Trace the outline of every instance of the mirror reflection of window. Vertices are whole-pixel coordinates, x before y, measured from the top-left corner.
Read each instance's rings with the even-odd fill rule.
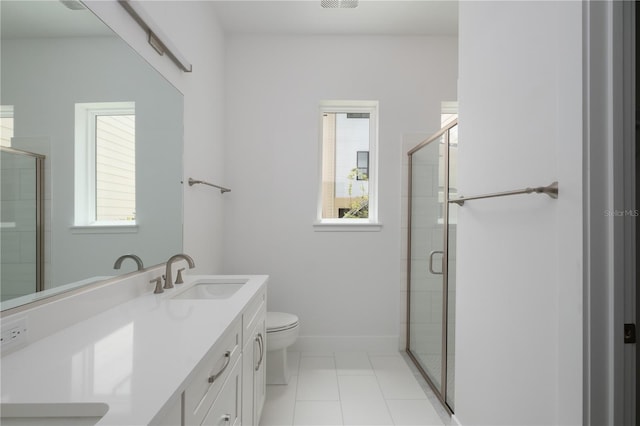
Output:
[[[103,102],[101,103],[76,103],[76,162],[75,166],[76,180],[76,225],[98,225],[103,226],[129,224],[135,224],[136,212],[136,154],[135,102]]]
[[[2,105],[0,108],[0,146],[11,147],[11,140],[14,135],[14,115],[13,106],[7,105]]]

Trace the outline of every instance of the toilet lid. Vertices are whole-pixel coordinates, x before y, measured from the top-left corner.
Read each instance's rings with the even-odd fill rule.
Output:
[[[281,331],[289,329],[294,327],[298,325],[298,317],[293,314],[278,312],[267,312],[266,320],[267,332]]]

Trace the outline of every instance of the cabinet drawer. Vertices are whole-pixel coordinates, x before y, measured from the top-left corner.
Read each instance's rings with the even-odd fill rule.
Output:
[[[222,387],[241,354],[241,323],[238,319],[226,333],[215,345],[205,358],[203,364],[196,368],[196,372],[184,392],[184,405],[185,425],[200,425],[209,409]]]
[[[236,363],[219,395],[204,419],[202,425],[229,426],[236,425],[240,425],[241,421],[240,411],[241,373],[242,361]]]
[[[256,326],[260,319],[261,308],[266,310],[266,291],[264,288],[258,292],[252,301],[248,304],[243,313],[243,347],[251,337]]]

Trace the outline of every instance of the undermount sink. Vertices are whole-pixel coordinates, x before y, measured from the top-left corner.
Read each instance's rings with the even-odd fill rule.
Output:
[[[84,426],[95,425],[107,412],[109,408],[107,404],[101,403],[2,403],[0,406],[0,423],[4,426],[24,425],[35,426],[60,426],[64,425],[73,426]]]
[[[208,279],[196,283],[188,289],[179,293],[171,298],[175,299],[225,299],[230,297],[247,283],[248,279]]]

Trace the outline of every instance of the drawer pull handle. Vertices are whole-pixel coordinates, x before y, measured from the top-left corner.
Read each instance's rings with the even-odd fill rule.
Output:
[[[212,375],[208,378],[208,382],[213,384],[215,380],[222,375],[222,374],[230,363],[230,357],[231,353],[230,351],[226,351],[224,355],[225,360],[224,364],[221,369],[217,373]]]
[[[231,415],[227,414],[225,415],[223,415],[222,418],[223,421],[229,423],[231,419]]]
[[[260,357],[258,362],[255,368],[255,372],[259,370],[264,357],[264,346],[262,333],[258,333],[256,340],[258,342],[260,350]]]

